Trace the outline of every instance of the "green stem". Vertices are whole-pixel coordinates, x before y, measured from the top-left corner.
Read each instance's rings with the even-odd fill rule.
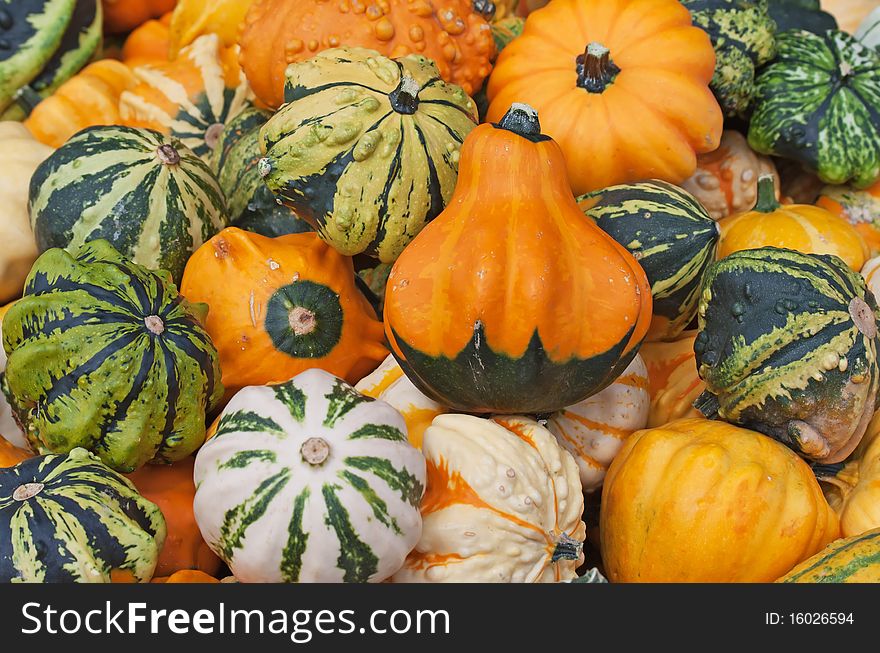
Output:
[[[581,553],[584,544],[572,538],[567,534],[563,532],[560,536],[557,542],[551,558],[551,562],[556,562],[562,559],[567,560],[577,560]]]
[[[759,177],[757,188],[757,201],[753,211],[764,213],[771,213],[779,209],[781,205],[776,198],[774,175],[766,174]]]

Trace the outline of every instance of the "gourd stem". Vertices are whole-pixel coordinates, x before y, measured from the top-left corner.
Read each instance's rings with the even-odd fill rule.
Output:
[[[753,210],[762,213],[771,213],[779,209],[781,205],[776,198],[774,176],[768,174],[759,176],[757,187],[757,201]]]
[[[389,100],[393,109],[398,113],[409,115],[415,114],[419,105],[418,94],[421,89],[419,83],[406,72],[402,70],[400,83],[396,89],[389,94]]]
[[[330,453],[330,446],[323,438],[317,437],[307,438],[301,447],[301,454],[304,461],[310,465],[315,466],[320,466],[326,461]]]
[[[581,553],[584,544],[572,538],[567,533],[562,533],[557,542],[551,558],[551,562],[556,562],[562,559],[567,560],[577,560]]]
[[[527,104],[519,103],[513,103],[499,122],[497,126],[527,138],[532,137],[537,137],[541,135],[541,128],[537,111]]]
[[[18,90],[15,95],[14,99],[16,103],[24,112],[26,116],[29,116],[36,107],[44,98],[31,88],[30,86],[26,85]]]
[[[614,80],[621,70],[610,58],[610,49],[598,42],[592,42],[587,45],[584,53],[576,58],[577,85],[591,93],[602,93]]]

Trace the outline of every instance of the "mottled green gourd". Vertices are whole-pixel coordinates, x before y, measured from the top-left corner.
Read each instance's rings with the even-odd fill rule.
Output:
[[[880,53],[864,45],[845,32],[831,31],[818,35],[803,31],[790,31],[777,35],[778,57],[762,70],[756,82],[755,105],[749,128],[748,142],[757,151],[799,161],[817,173],[821,180],[831,184],[850,184],[865,189],[880,177]]]
[[[7,311],[2,324],[3,347],[8,356],[3,390],[33,449],[41,453],[64,453],[81,446],[95,453],[105,464],[118,471],[129,472],[150,461],[170,463],[191,454],[204,442],[206,414],[219,403],[223,394],[217,352],[201,323],[206,306],[189,304],[178,292],[166,271],[150,271],[123,258],[107,241],[97,240],[84,245],[73,255],[61,249],[51,249],[38,258],[25,284],[24,296]]]
[[[17,91],[14,104],[10,105],[0,118],[4,120],[21,120],[43,99],[88,63],[102,43],[102,13],[100,0],[77,0],[67,27],[55,52],[42,68],[34,79]]]
[[[823,34],[828,30],[838,30],[838,24],[833,15],[822,10],[820,0],[768,0],[770,14],[777,26],[777,33],[789,30],[803,29],[816,34]]]
[[[227,122],[213,150],[211,165],[225,196],[230,225],[268,237],[272,237],[312,230],[308,223],[299,219],[292,210],[278,203],[272,191],[267,187],[259,173],[258,164],[262,154],[259,141],[259,131],[272,115],[270,111],[249,107]]]
[[[160,509],[140,495],[130,481],[110,469],[83,448],[76,448],[66,455],[47,455],[30,458],[13,467],[0,469],[0,582],[57,583],[109,583],[117,575],[145,583],[151,578],[166,537],[166,524]]]
[[[651,286],[653,301],[653,318],[648,340],[673,339],[688,326],[696,315],[701,285],[710,264],[714,261],[719,237],[718,226],[695,197],[678,187],[660,180],[611,187],[579,197],[579,204],[601,229],[630,251],[645,271]]]
[[[716,417],[772,436],[811,460],[826,463],[840,462],[855,449],[865,432],[878,401],[877,326],[880,310],[861,276],[850,270],[840,258],[828,255],[810,255],[784,249],[766,248],[735,252],[712,265],[704,283],[699,309],[699,332],[694,345],[698,370],[708,389],[693,404],[709,417]]]
[[[775,36],[776,26],[768,12],[767,0],[681,0],[692,15],[693,23],[709,34],[716,54],[716,63],[714,76],[710,85],[726,116],[743,115],[751,104],[757,67],[771,60],[776,55]]]
[[[825,549],[798,565],[776,582],[794,583],[880,583],[880,529],[875,529],[856,536],[836,540],[830,544]]]
[[[80,131],[40,164],[31,179],[29,193],[29,213],[39,251],[61,246],[73,251],[90,240],[107,239],[128,258],[149,268],[169,270],[178,283],[189,255],[226,225],[225,200],[216,179],[207,164],[179,141],[153,130],[118,126],[95,126]]]
[[[58,48],[73,15],[76,0],[0,0],[0,39],[5,47],[0,47],[0,112],[12,103],[17,91],[37,76]]]
[[[323,239],[347,256],[364,252],[386,262],[393,262],[406,245],[444,208],[453,191],[457,177],[460,144],[477,123],[476,105],[460,87],[444,82],[432,61],[416,54],[393,60],[365,48],[340,48],[323,51],[310,60],[288,66],[284,104],[261,130],[261,147],[266,156],[260,163],[260,171],[270,189],[300,217],[312,224]]]

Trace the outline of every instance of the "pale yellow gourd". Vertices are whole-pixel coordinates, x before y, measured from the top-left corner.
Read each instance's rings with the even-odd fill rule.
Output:
[[[0,159],[3,163],[0,175],[0,305],[20,296],[25,279],[38,253],[28,214],[28,191],[30,179],[38,165],[53,152],[52,148],[35,140],[29,131],[19,122],[5,121],[0,123]]]
[[[533,419],[518,416],[487,419],[461,414],[447,414],[436,417],[424,435],[422,449],[427,461],[427,484],[421,507],[423,528],[420,540],[392,580],[396,582],[554,582],[574,579],[576,568],[583,562],[582,546],[587,532],[581,518],[584,504],[577,466],[572,456],[557,443],[553,435]]]

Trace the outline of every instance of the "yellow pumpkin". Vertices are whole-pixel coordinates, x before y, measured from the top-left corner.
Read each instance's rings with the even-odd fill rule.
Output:
[[[632,434],[610,468],[603,487],[600,518],[601,549],[607,577],[613,582],[771,582],[839,536],[838,521],[807,464],[788,448],[769,437],[719,421],[686,419]]]
[[[39,164],[53,152],[52,148],[37,141],[20,122],[4,121],[0,123],[0,159],[3,163],[0,175],[0,260],[0,305],[21,296],[25,279],[38,255],[37,245],[31,228],[28,210],[28,191],[30,179]]]
[[[409,442],[416,448],[421,448],[424,433],[436,416],[448,412],[449,409],[427,397],[409,380],[393,356],[389,354],[376,370],[362,379],[354,386],[356,390],[368,396],[385,401],[401,413],[406,423]]]
[[[694,350],[694,343],[698,330],[692,330],[681,333],[674,341],[664,342],[645,342],[639,352],[645,362],[648,373],[648,388],[651,401],[647,424],[647,428],[653,428],[681,418],[699,418],[703,415],[693,406],[693,402],[705,389],[705,384],[698,374]]]
[[[236,44],[247,12],[254,0],[179,0],[171,16],[170,29],[170,55],[173,59],[181,49],[194,41],[198,36],[211,33],[217,34],[224,46],[231,46]]]
[[[812,254],[832,254],[842,258],[854,271],[859,271],[869,255],[868,247],[859,233],[846,221],[824,209],[810,205],[780,205],[776,198],[774,177],[767,175],[760,178],[758,186],[758,200],[752,211],[722,219],[718,222],[721,234],[716,257],[721,259],[737,251],[767,247],[780,247]]]
[[[423,525],[421,539],[391,581],[396,582],[552,582],[575,579],[575,570],[583,561],[582,549],[586,530],[581,518],[584,504],[577,467],[571,455],[559,446],[552,433],[527,417],[497,417],[490,420],[460,413],[437,416],[425,432],[422,449],[427,462],[427,483],[421,506]]]

